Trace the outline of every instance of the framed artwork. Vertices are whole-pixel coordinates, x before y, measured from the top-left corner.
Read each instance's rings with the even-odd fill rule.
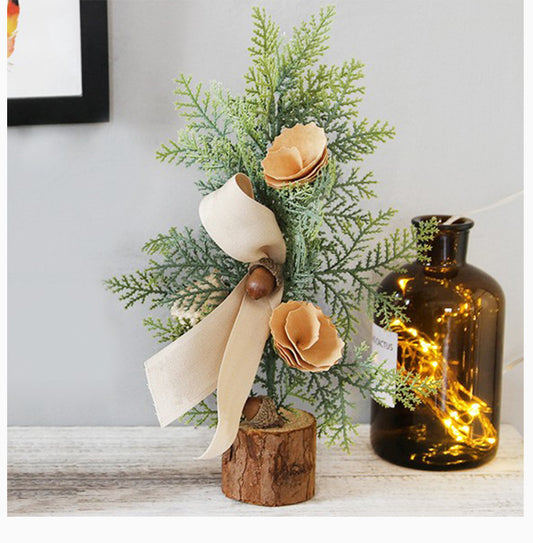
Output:
[[[107,20],[107,0],[8,0],[7,10],[8,54],[7,94],[8,98],[8,126],[43,124],[105,122],[109,120],[108,39]]]

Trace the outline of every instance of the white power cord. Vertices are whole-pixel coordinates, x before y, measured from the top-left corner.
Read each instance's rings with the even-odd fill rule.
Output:
[[[484,207],[476,209],[460,215],[456,215],[451,217],[445,221],[442,225],[450,225],[460,218],[465,217],[496,208],[511,202],[520,196],[523,196],[523,189],[515,193],[508,196],[496,202]]]
[[[504,366],[503,371],[504,373],[510,370],[511,370],[520,364],[523,363],[524,359],[523,356],[520,357],[510,362]]]

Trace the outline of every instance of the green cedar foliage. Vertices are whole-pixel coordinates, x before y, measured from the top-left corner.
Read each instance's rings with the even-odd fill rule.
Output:
[[[267,342],[254,389],[267,393],[279,406],[290,407],[295,399],[308,405],[317,417],[319,435],[349,451],[355,431],[353,393],[358,389],[365,397],[388,393],[410,408],[435,390],[435,384],[416,375],[387,370],[376,364],[366,343],[356,344],[359,311],[364,309],[386,321],[403,314],[395,299],[378,291],[377,276],[400,268],[400,263],[413,258],[418,250],[421,257],[437,227],[430,221],[416,234],[412,229],[398,230],[383,239],[382,233],[396,212],[392,208],[372,213],[364,209],[364,201],[376,197],[373,173],[361,170],[360,161],[395,134],[389,123],[359,117],[358,105],[364,95],[362,63],[351,59],[337,66],[318,63],[327,48],[335,8],[329,5],[294,30],[291,39],[284,40],[276,23],[262,8],[252,9],[254,28],[250,49],[251,65],[245,76],[246,89],[242,95],[232,95],[219,84],[194,84],[190,76],[181,75],[176,79],[177,113],[187,121],[175,138],[162,145],[156,154],[159,161],[198,167],[203,174],[196,184],[203,195],[217,189],[238,171],[249,175],[257,200],[274,211],[288,246],[283,300],[305,300],[326,307],[347,346],[342,360],[327,372],[307,373],[287,367],[277,356],[271,342]],[[246,266],[223,253],[202,228],[196,234],[189,229],[180,234],[174,228],[146,243],[143,249],[151,258],[146,269],[107,280],[107,285],[128,307],[138,302],[168,309],[177,300],[181,308],[201,308],[210,300],[224,298],[246,273]],[[260,165],[269,145],[283,128],[314,121],[328,136],[329,162],[312,184],[278,190],[266,186]],[[190,320],[170,318],[166,321],[149,317],[143,321],[159,341],[172,341],[190,328]],[[216,407],[212,396],[188,412],[184,420],[197,425],[216,422]]]

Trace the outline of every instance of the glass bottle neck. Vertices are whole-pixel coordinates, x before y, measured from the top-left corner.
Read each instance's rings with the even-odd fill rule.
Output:
[[[451,270],[464,265],[466,261],[469,231],[474,225],[472,220],[465,218],[459,218],[451,224],[444,224],[449,218],[449,216],[437,215],[426,215],[413,218],[412,223],[419,229],[421,222],[436,217],[439,223],[438,231],[430,244],[430,249],[426,252],[429,262],[424,262],[423,264],[427,271],[444,271]]]
[[[437,268],[452,268],[464,265],[466,262],[466,257],[469,231],[460,231],[440,230],[433,239],[430,251],[426,254],[429,258],[429,262],[425,264],[426,267]]]

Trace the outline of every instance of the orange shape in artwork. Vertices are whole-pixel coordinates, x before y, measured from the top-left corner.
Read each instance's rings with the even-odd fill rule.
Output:
[[[7,7],[7,57],[9,58],[13,52],[15,47],[15,41],[17,29],[19,13],[20,9],[18,0],[8,0]]]

